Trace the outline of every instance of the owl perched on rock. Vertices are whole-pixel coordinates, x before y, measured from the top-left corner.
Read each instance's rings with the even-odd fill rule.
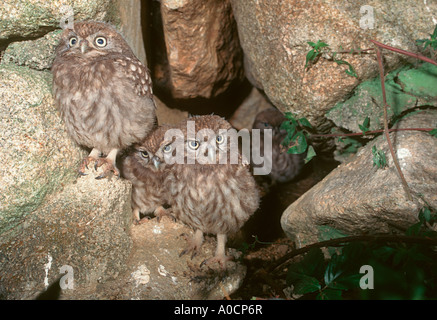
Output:
[[[166,209],[164,209],[164,205],[169,203],[169,195],[168,191],[164,186],[164,180],[171,169],[172,165],[167,164],[167,157],[172,154],[171,146],[172,140],[166,141],[165,134],[169,128],[168,126],[160,126],[151,132],[142,143],[134,145],[122,162],[122,176],[132,182],[132,208],[135,222],[140,223],[140,213],[148,214],[152,213],[160,219],[164,215],[169,215]]]
[[[72,29],[67,29],[63,31],[52,68],[53,78],[53,93],[54,99],[64,121],[68,133],[78,144],[93,149],[88,157],[83,160],[79,170],[80,174],[85,175],[85,169],[90,162],[95,162],[96,167],[103,166],[103,172],[98,178],[103,178],[112,172],[119,177],[119,172],[115,163],[117,155],[119,151],[143,140],[155,124],[155,105],[152,93],[152,84],[148,69],[137,59],[123,37],[112,27],[105,23],[89,21],[75,23]]]
[[[237,163],[230,162],[231,155],[240,151],[230,149],[228,130],[232,128],[227,121],[218,116],[200,116],[191,118],[182,123],[180,127],[184,132],[184,139],[175,141],[171,146],[174,150],[183,145],[184,155],[184,164],[175,163],[165,182],[165,189],[169,190],[173,216],[179,220],[195,229],[195,234],[187,249],[180,254],[191,252],[193,257],[203,244],[203,234],[217,234],[217,247],[215,256],[204,263],[218,262],[222,267],[226,268],[226,262],[230,259],[226,254],[226,248],[227,236],[238,231],[259,206],[259,196],[255,181],[250,172],[247,164],[243,164],[241,157],[237,157]],[[192,136],[187,128],[188,123],[194,124],[196,136]],[[201,132],[208,135],[200,135]]]
[[[300,173],[304,166],[305,153],[297,155],[293,154],[288,154],[286,148],[281,145],[287,135],[286,131],[280,129],[282,123],[287,120],[282,112],[273,107],[272,108],[266,109],[257,114],[252,129],[261,129],[261,141],[260,139],[261,155],[264,149],[264,140],[263,131],[266,129],[272,129],[272,155],[271,160],[265,157],[265,161],[271,161],[272,163],[271,167],[272,169],[269,175],[271,185],[279,183],[283,183],[291,181]]]

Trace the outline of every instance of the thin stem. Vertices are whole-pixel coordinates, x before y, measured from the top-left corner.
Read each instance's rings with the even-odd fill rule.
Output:
[[[377,46],[385,49],[399,53],[416,58],[421,60],[432,64],[437,65],[437,62],[418,53],[414,53],[404,50],[396,48],[390,46],[371,39],[368,39]]]
[[[384,69],[383,65],[381,52],[379,47],[376,47],[377,58],[379,66],[380,76],[382,91],[383,99],[384,121],[384,132],[393,160],[400,177],[402,184],[407,195],[408,200],[412,202],[412,198],[410,190],[401,169],[393,147],[389,134],[388,121],[387,103],[385,86],[385,82]]]
[[[310,135],[310,137],[324,137],[328,138],[333,137],[341,137],[358,136],[362,136],[376,134],[385,132],[384,131],[384,129],[380,130],[368,131],[365,133],[361,132],[359,133],[339,134],[324,134]],[[389,132],[406,131],[418,131],[429,132],[435,129],[433,128],[400,128],[398,129],[389,129]]]

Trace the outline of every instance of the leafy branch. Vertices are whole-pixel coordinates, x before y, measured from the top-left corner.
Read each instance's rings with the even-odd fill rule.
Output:
[[[366,53],[375,49],[371,48],[372,49],[354,49],[347,51],[340,51],[332,52],[328,44],[320,40],[315,43],[310,41],[306,42],[313,48],[307,53],[306,57],[305,70],[311,66],[309,65],[315,64],[320,57],[323,57],[328,60],[333,61],[339,65],[345,65],[349,68],[344,72],[348,75],[353,77],[358,78],[358,76],[353,66],[348,62],[342,59],[336,58],[338,54],[359,54]]]

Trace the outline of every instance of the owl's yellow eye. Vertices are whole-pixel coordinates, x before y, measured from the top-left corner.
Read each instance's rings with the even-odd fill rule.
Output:
[[[172,147],[171,145],[167,145],[163,147],[163,151],[166,153],[170,153],[172,151]]]
[[[95,40],[95,44],[99,47],[105,47],[107,44],[107,39],[104,37],[97,37]]]
[[[70,38],[69,41],[69,45],[72,47],[76,45],[78,41],[77,37],[74,37],[74,36]]]
[[[223,135],[218,135],[216,138],[217,145],[218,144],[223,144],[225,141],[225,139]]]
[[[140,151],[140,153],[141,157],[145,159],[149,159],[149,155],[147,151]]]
[[[199,142],[195,140],[191,140],[193,141],[189,141],[188,144],[189,148],[194,149],[192,150],[197,150],[200,146]]]

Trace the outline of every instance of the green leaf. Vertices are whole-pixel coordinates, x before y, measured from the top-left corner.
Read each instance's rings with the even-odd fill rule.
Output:
[[[386,156],[385,155],[383,151],[379,150],[377,150],[376,146],[374,146],[372,147],[373,159],[373,166],[377,166],[377,168],[383,168],[387,166]]]
[[[298,281],[300,279],[299,274],[302,274],[316,278],[321,278],[323,275],[325,267],[324,268],[325,263],[324,256],[322,252],[319,248],[315,248],[308,251],[300,262],[293,264],[289,265],[287,277],[287,284]]]
[[[324,278],[325,285],[329,286],[329,285],[341,275],[343,271],[341,269],[341,262],[344,257],[338,256],[337,254],[333,254],[335,255],[332,255],[331,259],[327,266],[325,271]]]
[[[346,290],[352,290],[358,288],[359,288],[359,284],[360,280],[363,276],[364,275],[359,273],[357,274],[351,274],[346,276],[342,276],[337,279],[337,280],[330,283],[329,287],[333,289]]]
[[[328,47],[330,46],[326,43],[320,40],[318,40],[318,41],[315,46],[315,47],[317,50],[324,47]]]
[[[316,298],[318,300],[341,300],[342,298],[342,291],[340,290],[333,289],[327,288],[319,293]]]
[[[427,207],[423,207],[420,211],[418,216],[420,221],[425,222],[423,221],[429,222],[431,219],[431,210]]]
[[[369,127],[370,122],[370,118],[368,117],[367,116],[362,125],[359,125],[360,130],[362,131],[364,135],[370,130]]]
[[[288,150],[287,153],[290,154],[301,154],[305,152],[307,150],[308,144],[306,140],[306,138],[303,132],[299,132],[290,140],[295,142],[295,145]]]
[[[294,287],[294,292],[297,294],[305,294],[315,292],[321,289],[321,286],[318,280],[312,276],[308,276],[304,274],[299,274],[298,273],[296,282],[292,283]]]
[[[286,130],[287,132],[295,130],[296,126],[294,125],[289,121],[285,121],[281,124],[280,129],[282,130]]]
[[[350,69],[346,70],[345,71],[346,74],[353,77],[358,78],[358,76],[354,69],[351,66]]]
[[[307,42],[311,47],[315,48],[316,47],[316,43],[310,41]]]
[[[289,112],[285,112],[285,117],[289,120],[294,119],[294,117],[293,113]]]
[[[314,60],[317,56],[317,52],[313,49],[314,50],[309,51],[307,55],[306,56],[306,62],[305,67],[306,69],[309,63],[310,62]]]
[[[316,155],[316,153],[313,147],[313,146],[310,145],[308,148],[306,158],[304,160],[305,164],[306,164],[312,160]]]
[[[423,224],[423,222],[421,221],[409,227],[406,231],[406,235],[410,235],[408,236],[415,235],[419,235]]]
[[[297,121],[299,122],[301,126],[309,128],[313,128],[312,127],[309,121],[305,118],[301,118]]]
[[[432,129],[434,130],[429,131],[429,135],[430,134],[435,137],[437,137],[437,129]]]
[[[347,70],[345,70],[346,74],[349,74],[347,75],[352,76],[358,78],[358,75],[357,75],[355,70],[352,65],[348,62],[344,60],[333,60],[339,65],[346,65],[350,68]]]

